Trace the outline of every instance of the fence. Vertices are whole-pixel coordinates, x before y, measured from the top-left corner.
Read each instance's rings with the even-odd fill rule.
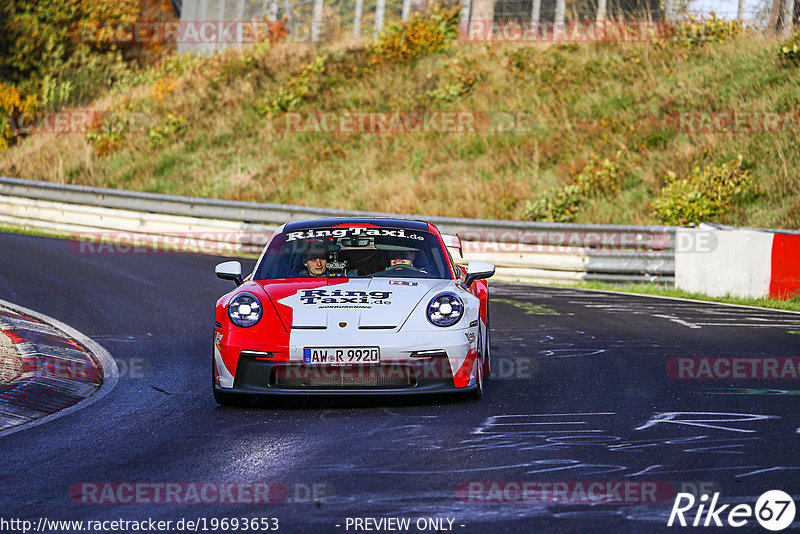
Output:
[[[281,21],[287,26],[292,41],[315,43],[337,40],[349,36],[357,38],[376,36],[388,22],[406,20],[415,13],[427,12],[432,0],[184,0],[180,19],[182,24],[252,20]],[[568,27],[571,23],[612,20],[635,21],[676,21],[681,4],[680,0],[442,0],[437,4],[461,5],[461,27],[465,28],[472,24],[490,24],[514,21]],[[698,4],[692,11],[707,14],[712,10],[725,18],[752,19],[759,13],[768,12],[769,25],[783,27],[786,32],[791,32],[791,21],[800,15],[800,3],[793,0],[749,0],[749,6],[742,0],[708,0]],[[208,53],[229,46],[243,44],[234,37],[229,40],[213,39],[205,41],[201,38],[178,42],[178,52]]]
[[[184,197],[31,181],[12,178],[0,178],[0,226],[31,229],[73,236],[73,240],[87,237],[159,244],[180,249],[221,254],[257,253],[276,226],[291,220],[326,217],[397,216],[390,214]],[[497,265],[497,279],[510,281],[554,281],[571,282],[595,280],[617,283],[642,282],[674,283],[675,263],[675,227],[656,226],[586,225],[433,217],[424,217],[445,233],[460,235],[463,250],[452,250],[455,260],[463,264],[472,259],[491,261]]]

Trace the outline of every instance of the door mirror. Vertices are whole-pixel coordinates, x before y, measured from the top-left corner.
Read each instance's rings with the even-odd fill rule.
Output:
[[[467,275],[464,283],[469,287],[471,286],[474,280],[489,278],[495,274],[495,265],[488,262],[474,260],[476,261],[470,261],[467,267]]]
[[[243,284],[241,264],[237,261],[229,261],[218,264],[215,269],[216,276],[222,279],[229,280],[233,280],[237,286]]]

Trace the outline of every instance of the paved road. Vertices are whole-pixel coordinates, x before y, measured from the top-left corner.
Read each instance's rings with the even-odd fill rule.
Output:
[[[77,254],[62,240],[0,233],[0,298],[43,312],[75,328],[102,344],[116,358],[122,375],[116,388],[99,402],[47,424],[0,438],[0,520],[171,520],[228,517],[278,517],[281,532],[354,532],[353,518],[410,518],[410,532],[418,532],[418,518],[439,518],[455,532],[664,532],[677,491],[719,492],[718,504],[753,504],[765,490],[780,489],[800,497],[800,386],[787,357],[800,358],[800,315],[623,295],[495,283],[491,284],[492,349],[496,374],[481,401],[320,400],[243,408],[219,408],[212,399],[209,380],[213,303],[232,286],[213,277],[213,267],[221,258],[184,254]],[[70,501],[69,488],[117,488],[104,482],[177,483],[276,482],[286,489],[286,501],[276,504],[82,504]],[[724,373],[760,373],[767,361],[767,377],[726,379]],[[522,503],[509,483],[527,483]],[[0,521],[0,533],[16,530]],[[782,373],[790,379],[775,379],[770,372]],[[693,522],[695,507],[685,516]],[[610,502],[597,502],[602,492]],[[186,484],[178,498],[187,498]]]

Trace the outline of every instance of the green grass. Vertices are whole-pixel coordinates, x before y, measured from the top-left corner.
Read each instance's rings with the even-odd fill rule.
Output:
[[[767,308],[800,312],[800,298],[795,298],[787,301],[771,299],[762,299],[729,297],[712,297],[697,293],[692,293],[655,284],[638,284],[616,285],[599,282],[584,282],[577,284],[548,284],[555,286],[632,293],[647,295],[681,298],[686,299]]]
[[[568,185],[594,155],[611,159],[619,151],[619,189],[589,198],[575,217],[575,222],[652,224],[651,206],[671,170],[682,178],[694,167],[727,162],[741,152],[757,188],[714,222],[743,226],[800,228],[800,155],[796,142],[797,133],[731,134],[687,133],[679,130],[676,117],[683,111],[795,111],[800,103],[800,69],[783,67],[777,58],[777,41],[749,32],[737,38],[696,48],[619,43],[539,46],[460,44],[407,63],[369,64],[366,46],[311,49],[289,45],[236,49],[197,60],[185,59],[172,90],[153,91],[171,80],[170,74],[156,69],[126,86],[115,87],[96,104],[101,108],[127,105],[151,118],[149,126],[160,124],[168,112],[188,119],[188,131],[153,147],[144,128],[129,134],[124,145],[105,156],[97,155],[82,134],[33,135],[0,155],[0,175],[184,195],[402,213],[508,219],[523,219],[528,203],[552,188]],[[296,108],[301,112],[355,110],[511,111],[528,113],[535,119],[529,132],[495,134],[357,134],[285,133],[276,128],[281,116],[271,118],[256,111],[317,55],[329,54],[325,70]],[[429,91],[448,88],[466,63],[480,75],[472,88],[448,101],[432,98]]]

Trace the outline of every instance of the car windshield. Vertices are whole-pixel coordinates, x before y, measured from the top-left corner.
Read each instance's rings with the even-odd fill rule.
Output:
[[[298,231],[283,232],[274,236],[255,273],[256,280],[308,277],[340,277],[357,278],[380,277],[401,277],[447,279],[452,278],[446,254],[436,235],[431,232],[400,228],[369,226],[338,226],[332,227],[309,228]]]

